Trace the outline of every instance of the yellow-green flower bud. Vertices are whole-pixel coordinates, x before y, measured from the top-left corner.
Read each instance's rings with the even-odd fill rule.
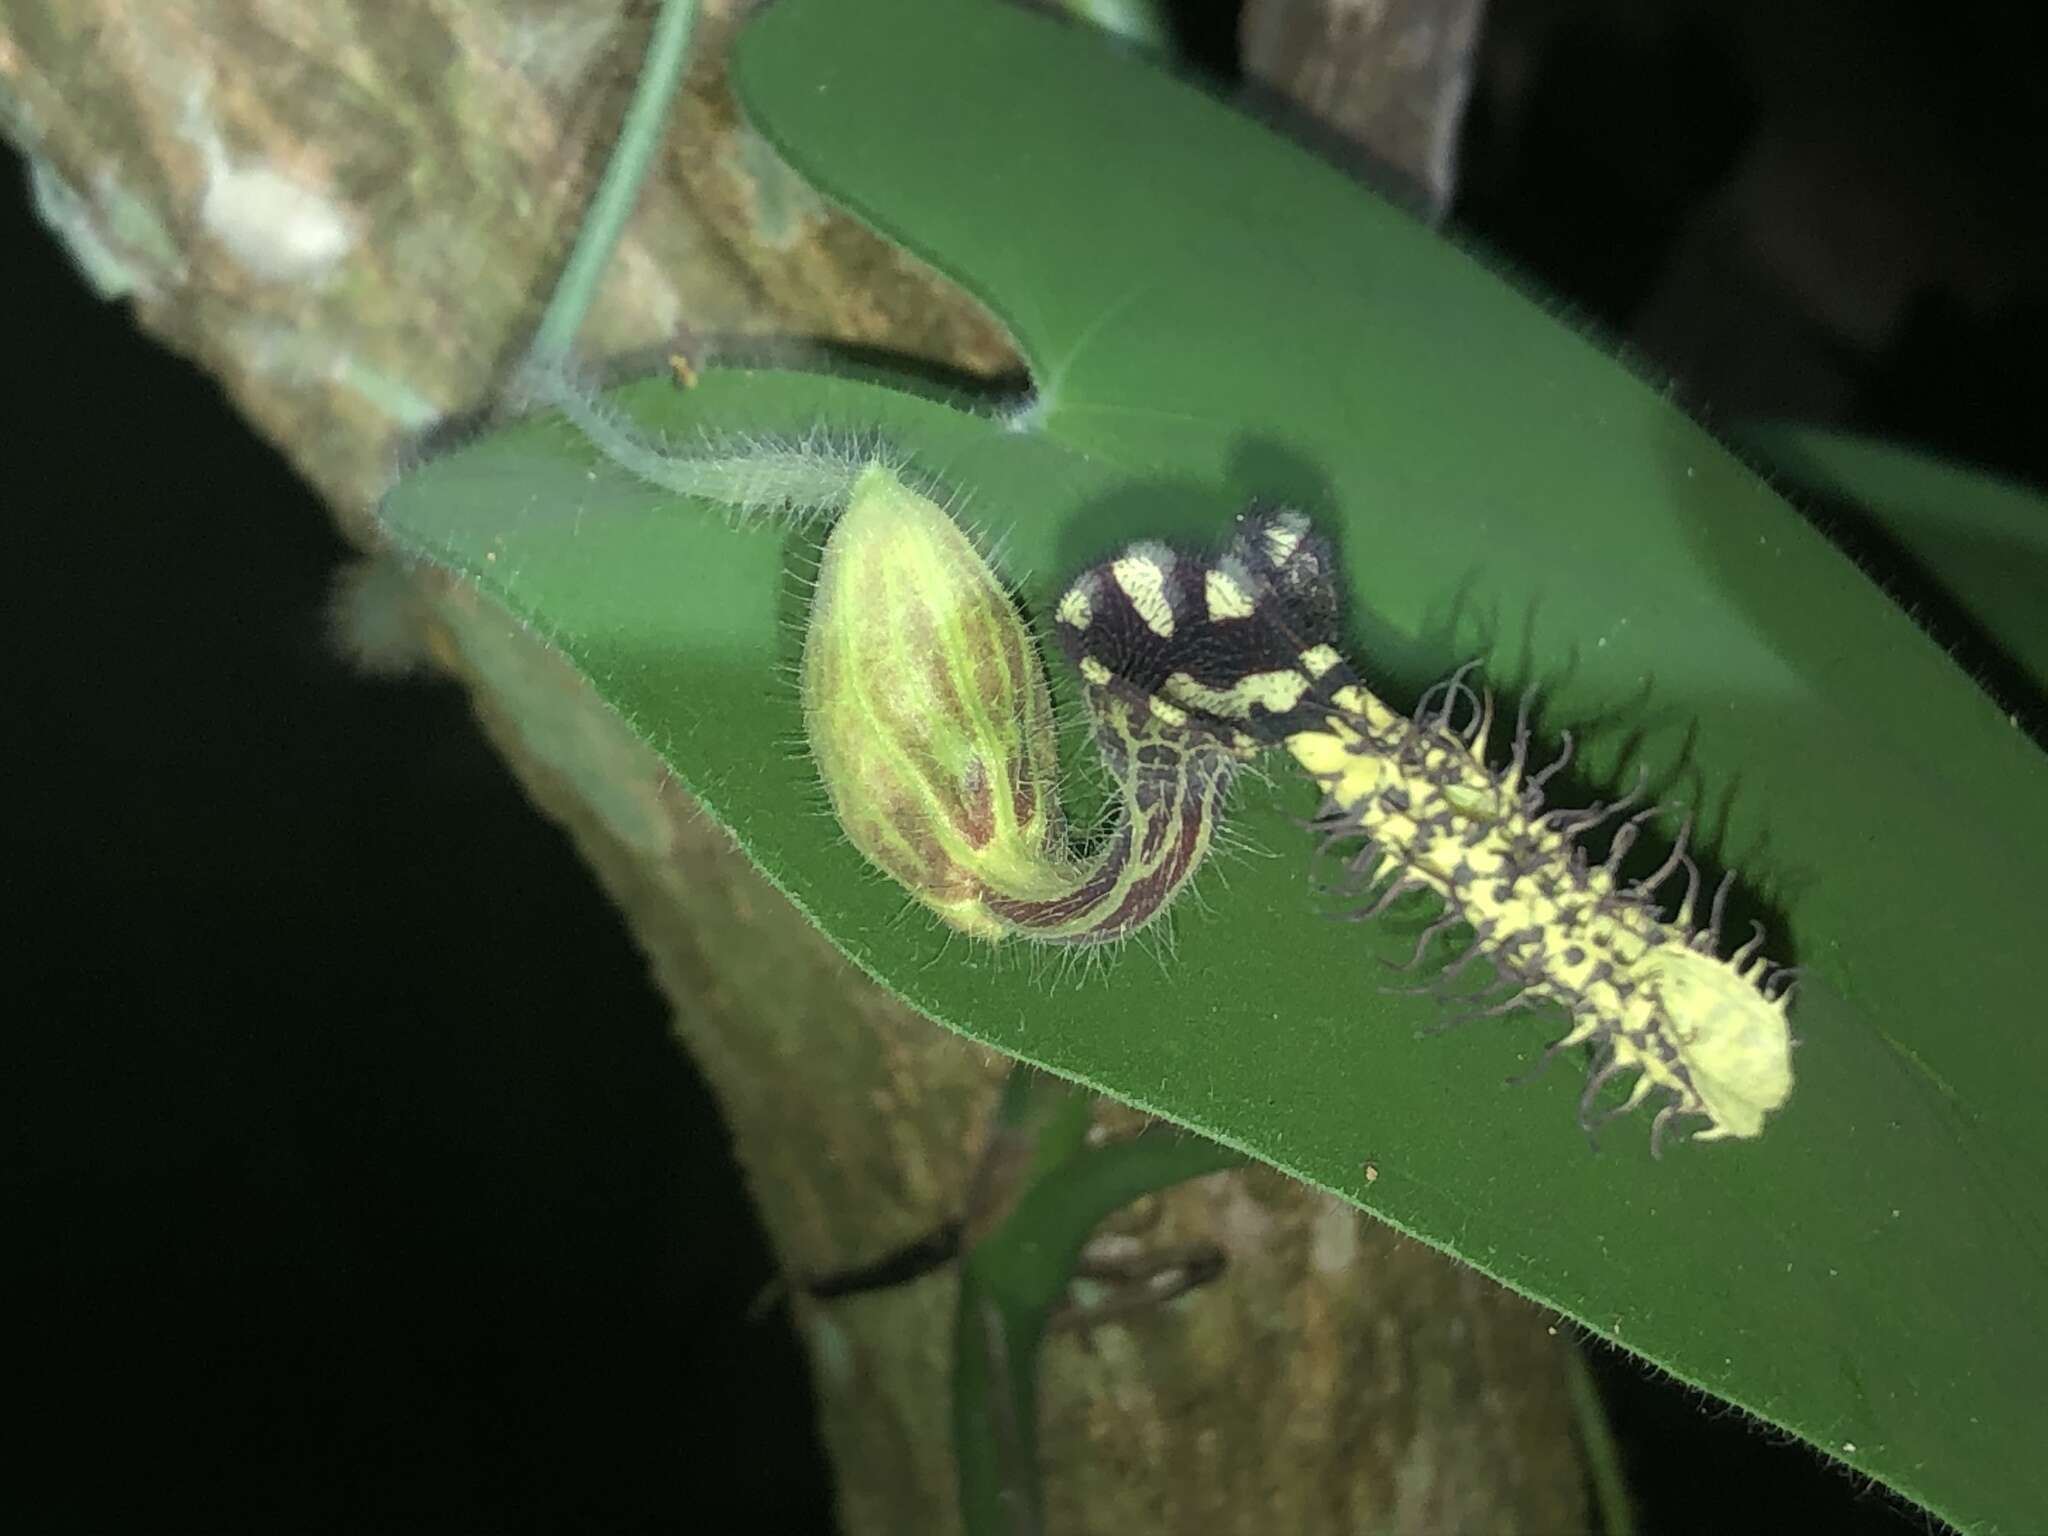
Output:
[[[982,903],[990,891],[1030,901],[1072,886],[1056,791],[1056,740],[1047,684],[1031,633],[978,551],[941,508],[878,462],[863,471],[824,548],[802,657],[802,695],[809,744],[840,824],[857,850],[952,924],[986,937],[1009,931]]]

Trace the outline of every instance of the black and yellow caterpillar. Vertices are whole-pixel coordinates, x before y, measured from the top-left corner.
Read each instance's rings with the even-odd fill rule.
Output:
[[[979,936],[1093,946],[1129,937],[1164,912],[1205,861],[1236,773],[1267,748],[1284,747],[1323,789],[1322,825],[1381,908],[1408,891],[1434,892],[1444,911],[1424,936],[1469,927],[1470,958],[1490,959],[1513,993],[1502,1006],[1554,1001],[1574,1022],[1552,1050],[1590,1044],[1596,1059],[1582,1114],[1615,1074],[1638,1072],[1623,1109],[1663,1092],[1652,1149],[1680,1116],[1704,1117],[1700,1138],[1754,1137],[1791,1092],[1787,973],[1759,956],[1760,935],[1720,959],[1721,889],[1699,923],[1697,872],[1681,847],[1647,880],[1624,881],[1618,866],[1652,811],[1622,821],[1603,863],[1591,866],[1575,840],[1629,804],[1546,810],[1543,791],[1556,766],[1530,773],[1527,725],[1519,719],[1505,769],[1486,766],[1492,702],[1454,677],[1404,716],[1378,700],[1339,651],[1332,551],[1299,511],[1254,508],[1212,556],[1141,542],[1075,578],[1055,606],[1054,627],[1083,684],[1094,742],[1115,789],[1109,828],[1082,849],[1070,842],[1061,809],[1051,695],[1030,629],[977,550],[938,504],[909,486],[890,463],[819,440],[716,443],[678,457],[570,381],[540,377],[534,398],[560,409],[603,456],[651,486],[755,515],[833,517],[805,630],[802,683],[806,738],[840,825],[860,854],[953,926]],[[1663,916],[1655,892],[1682,869],[1688,880],[1675,917]]]
[[[1557,1047],[1596,1046],[1585,1107],[1612,1076],[1638,1073],[1623,1110],[1664,1091],[1652,1144],[1681,1116],[1705,1116],[1701,1139],[1756,1136],[1792,1086],[1784,975],[1759,956],[1760,933],[1724,962],[1717,957],[1721,887],[1705,925],[1698,927],[1698,873],[1680,848],[1647,879],[1624,883],[1617,868],[1651,811],[1623,820],[1603,863],[1589,865],[1575,838],[1624,811],[1628,804],[1545,811],[1543,773],[1529,773],[1527,719],[1519,721],[1507,768],[1491,770],[1483,759],[1492,705],[1453,679],[1412,716],[1397,714],[1370,692],[1334,646],[1337,612],[1330,550],[1301,513],[1276,508],[1246,514],[1224,554],[1206,562],[1142,544],[1077,579],[1056,610],[1063,642],[1088,683],[1132,708],[1139,697],[1237,752],[1282,745],[1325,791],[1324,828],[1359,843],[1350,863],[1377,889],[1376,910],[1407,892],[1429,890],[1444,901],[1444,919],[1429,931],[1468,925],[1474,954],[1489,958],[1512,988],[1511,1003],[1554,1001],[1575,1020]],[[1689,878],[1675,919],[1662,916],[1654,893],[1682,868]]]
[[[1381,908],[1409,891],[1434,892],[1444,911],[1429,933],[1469,927],[1472,956],[1490,960],[1513,992],[1506,1005],[1552,1001],[1574,1020],[1554,1048],[1595,1047],[1583,1112],[1614,1075],[1638,1073],[1621,1110],[1663,1093],[1652,1148],[1681,1116],[1705,1118],[1699,1138],[1754,1137],[1791,1092],[1786,974],[1759,956],[1760,936],[1719,958],[1721,890],[1700,924],[1698,873],[1681,847],[1648,879],[1624,881],[1618,867],[1652,810],[1622,820],[1605,861],[1591,865],[1575,839],[1629,807],[1544,808],[1545,771],[1530,772],[1527,719],[1519,720],[1506,767],[1486,766],[1492,702],[1454,677],[1408,716],[1378,700],[1337,649],[1338,606],[1331,549],[1301,512],[1275,508],[1243,514],[1222,551],[1205,557],[1142,542],[1078,576],[1055,605],[1054,628],[1081,679],[1096,745],[1119,793],[1112,825],[1086,857],[1070,847],[1058,808],[1049,698],[1024,623],[975,550],[941,510],[878,467],[864,478],[827,546],[805,658],[806,720],[836,812],[858,848],[953,924],[974,933],[1091,945],[1128,936],[1161,913],[1202,864],[1236,771],[1267,748],[1285,748],[1324,790],[1322,824]],[[1655,892],[1682,868],[1688,881],[1675,918],[1663,917]]]

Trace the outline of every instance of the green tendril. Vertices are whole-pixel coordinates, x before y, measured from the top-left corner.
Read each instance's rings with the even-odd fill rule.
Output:
[[[579,228],[577,238],[534,337],[530,357],[552,365],[568,357],[618,241],[634,209],[646,171],[660,142],[670,103],[682,77],[697,0],[662,0],[628,110],[597,190]]]

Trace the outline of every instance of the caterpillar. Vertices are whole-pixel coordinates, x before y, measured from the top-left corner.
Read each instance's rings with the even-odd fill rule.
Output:
[[[1333,551],[1300,511],[1253,507],[1214,557],[1139,542],[1074,578],[1055,605],[1053,628],[1080,678],[1094,743],[1115,790],[1109,827],[1085,854],[1070,841],[1060,803],[1050,693],[1031,630],[978,551],[945,510],[878,459],[851,460],[808,441],[678,457],[645,442],[571,385],[542,380],[536,395],[565,413],[606,457],[653,485],[790,516],[835,512],[814,591],[800,669],[806,738],[837,819],[854,848],[952,926],[979,936],[1098,946],[1133,935],[1166,910],[1204,863],[1235,775],[1269,748],[1284,748],[1323,790],[1319,827],[1371,898],[1370,917],[1412,891],[1432,892],[1443,909],[1415,946],[1418,963],[1432,937],[1465,926],[1472,942],[1439,980],[1448,982],[1476,958],[1490,961],[1511,995],[1487,1013],[1548,1001],[1572,1020],[1546,1054],[1593,1047],[1579,1118],[1588,1125],[1601,1090],[1620,1074],[1637,1073],[1616,1115],[1664,1094],[1650,1131],[1653,1155],[1681,1117],[1705,1120],[1695,1139],[1754,1138],[1791,1093],[1790,972],[1761,956],[1762,931],[1720,958],[1725,879],[1700,920],[1698,870],[1679,844],[1653,875],[1624,881],[1619,866],[1655,808],[1622,819],[1603,862],[1591,865],[1576,839],[1629,810],[1633,797],[1586,808],[1546,809],[1543,792],[1563,760],[1532,773],[1526,705],[1518,717],[1506,767],[1485,764],[1494,706],[1457,674],[1404,716],[1376,697],[1340,653]],[[1655,893],[1682,869],[1688,880],[1675,916],[1664,917]]]
[[[1355,845],[1348,861],[1380,913],[1408,892],[1431,891],[1444,909],[1415,945],[1418,962],[1432,937],[1463,924],[1473,940],[1447,977],[1477,957],[1490,960],[1512,995],[1489,1014],[1543,1001],[1560,1005],[1573,1021],[1546,1056],[1584,1044],[1595,1052],[1579,1115],[1589,1129],[1601,1089],[1626,1071],[1638,1074],[1615,1115],[1665,1095],[1651,1126],[1653,1155],[1681,1117],[1704,1118],[1695,1139],[1754,1138],[1790,1094],[1789,972],[1761,958],[1762,928],[1724,960],[1718,957],[1727,878],[1699,922],[1699,872],[1680,844],[1654,874],[1625,882],[1619,865],[1655,808],[1621,819],[1605,860],[1593,866],[1575,839],[1631,809],[1634,797],[1581,809],[1545,810],[1544,787],[1566,758],[1532,774],[1526,703],[1518,717],[1508,764],[1497,772],[1484,763],[1494,706],[1458,675],[1430,692],[1412,715],[1396,713],[1372,693],[1335,647],[1338,614],[1331,549],[1299,511],[1253,508],[1219,557],[1207,561],[1144,543],[1082,574],[1067,589],[1054,614],[1064,650],[1096,691],[1227,744],[1241,758],[1265,746],[1282,746],[1324,791],[1319,823],[1330,845]],[[1662,916],[1655,892],[1682,869],[1688,881],[1675,918]]]

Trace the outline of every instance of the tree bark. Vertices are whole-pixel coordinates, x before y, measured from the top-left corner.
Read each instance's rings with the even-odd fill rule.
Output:
[[[1454,197],[1457,141],[1472,86],[1485,0],[1246,0],[1240,27],[1245,74],[1295,108],[1338,144],[1354,146],[1387,172],[1436,220],[1446,213]]]
[[[327,499],[350,536],[373,549],[372,506],[423,431],[485,399],[528,336],[610,143],[649,19],[631,0],[425,0],[389,7],[314,0],[10,0],[0,10],[0,122],[33,161],[44,214],[103,292],[126,294],[146,331],[202,364]],[[1216,1243],[1229,1257],[1221,1280],[1169,1305],[1048,1344],[1042,1440],[1050,1532],[1567,1531],[1586,1522],[1565,1382],[1566,1345],[1535,1308],[1332,1199],[1257,1169],[1213,1177],[1150,1201],[1124,1224],[1129,1243]],[[801,1277],[864,1263],[960,1214],[1004,1064],[903,1007],[859,976],[773,891],[562,661],[460,584],[414,573],[399,605],[434,658],[470,685],[480,719],[538,805],[565,825],[630,924],[675,1008],[678,1038],[713,1085],[784,1272]],[[821,204],[739,123],[721,78],[737,0],[712,0],[668,144],[584,337],[601,356],[725,333],[835,338],[992,377],[1017,366],[997,325],[914,262]],[[953,1282],[944,1271],[890,1290],[821,1304],[796,1296],[847,1532],[947,1530],[954,1500],[946,1411]]]

